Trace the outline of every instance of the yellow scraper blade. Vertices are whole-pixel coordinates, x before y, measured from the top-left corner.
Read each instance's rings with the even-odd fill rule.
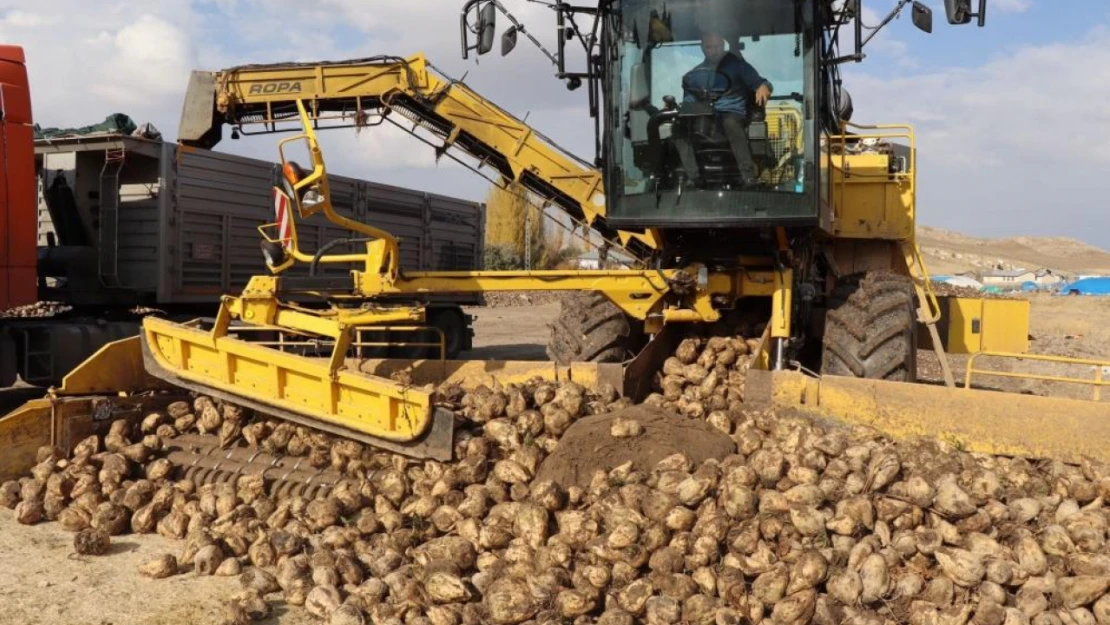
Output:
[[[451,458],[454,414],[448,410],[434,408],[430,391],[352,370],[329,371],[328,359],[300,356],[229,336],[216,337],[197,326],[148,317],[143,326],[143,359],[148,373],[173,384],[207,394],[294,422],[414,457],[446,460]]]
[[[895,438],[906,439],[921,437],[941,440],[971,452],[1032,458],[1046,458],[1073,463],[1089,458],[1104,462],[1110,461],[1110,404],[1093,401],[1028,395],[1016,393],[832,376],[814,377],[791,371],[753,371],[748,372],[745,402],[754,405],[763,404],[797,410],[839,421],[872,427]]]

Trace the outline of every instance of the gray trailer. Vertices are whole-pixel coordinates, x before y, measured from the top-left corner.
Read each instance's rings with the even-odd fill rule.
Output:
[[[40,187],[39,218],[39,300],[60,302],[74,308],[66,317],[0,321],[0,387],[9,384],[16,373],[30,383],[53,383],[106,342],[138,333],[144,309],[179,319],[213,315],[220,295],[238,293],[252,276],[266,273],[257,226],[275,221],[270,192],[275,176],[275,163],[129,136],[106,134],[37,140],[35,150]],[[401,270],[480,270],[483,256],[484,206],[479,203],[341,176],[330,176],[334,206],[344,215],[382,228],[400,238]],[[429,322],[445,331],[451,355],[471,347],[470,321],[460,306],[478,303],[478,295],[444,296],[427,299]],[[352,237],[351,233],[316,217],[297,224],[301,244],[310,251],[331,241]],[[330,266],[320,273],[347,271],[345,267]],[[342,245],[331,252],[356,249]]]

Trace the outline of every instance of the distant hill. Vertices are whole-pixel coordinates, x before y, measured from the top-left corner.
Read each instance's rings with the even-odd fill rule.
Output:
[[[936,228],[918,226],[918,244],[931,274],[950,274],[968,271],[978,272],[996,270],[1049,268],[1057,273],[1074,275],[1093,273],[1110,275],[1110,252],[1072,238],[1056,237],[978,238]]]

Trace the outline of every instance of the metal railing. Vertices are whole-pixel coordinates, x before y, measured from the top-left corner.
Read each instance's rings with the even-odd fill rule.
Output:
[[[830,137],[830,146],[838,149],[828,154],[830,163],[839,168],[843,175],[839,182],[834,179],[836,206],[844,206],[846,187],[850,178],[862,179],[867,182],[884,181],[909,183],[911,193],[915,194],[916,186],[916,142],[914,128],[909,125],[892,124],[876,125],[864,125],[844,122],[844,132]],[[854,153],[848,152],[848,141],[859,142],[872,138],[883,143],[893,140],[902,139],[908,142],[909,152],[904,170],[900,171],[876,173],[851,171],[848,159]],[[850,135],[846,134],[849,128],[867,132]],[[912,220],[914,215],[907,216]]]
[[[445,361],[447,353],[446,336],[441,328],[434,326],[373,326],[355,328],[355,338],[349,346],[356,349],[355,358],[365,359],[363,348],[382,347],[439,348],[438,360]],[[329,338],[305,338],[301,340],[291,340],[285,337],[289,333],[295,336],[300,333],[290,333],[286,329],[269,326],[236,326],[230,329],[232,333],[251,332],[278,332],[278,339],[273,341],[259,340],[250,340],[251,344],[277,348],[282,352],[286,348],[299,347],[330,348],[334,346],[334,340]],[[409,333],[434,332],[439,340],[432,342],[394,341],[390,340],[376,341],[363,341],[363,332],[380,332],[378,331]]]
[[[1101,387],[1110,385],[1110,381],[1104,379],[1104,370],[1110,370],[1110,361],[1034,354],[1020,354],[1005,352],[988,352],[975,353],[968,358],[965,376],[965,389],[970,389],[973,375],[990,376],[1017,379],[1025,379],[1092,386],[1092,401],[1101,401]],[[1093,368],[1093,378],[1085,378],[1031,373],[998,371],[975,368],[975,362],[982,357],[993,357],[1056,363]]]
[[[358,348],[357,353],[358,358],[363,358],[362,347],[438,347],[440,351],[439,361],[446,361],[446,338],[443,330],[435,326],[377,326],[366,328],[360,328],[356,330],[356,339],[351,345]],[[388,341],[370,342],[362,340],[362,333],[366,331],[410,332],[434,331],[438,337],[438,342],[404,342]]]
[[[909,185],[908,190],[912,196],[916,197],[916,138],[914,128],[907,124],[891,124],[867,125],[843,122],[843,132],[830,137],[830,148],[836,148],[828,153],[830,164],[841,170],[841,179],[833,178],[834,206],[839,213],[835,217],[840,218],[839,211],[846,203],[847,186],[852,178],[868,183],[881,182]],[[849,165],[849,158],[853,153],[849,151],[849,141],[858,143],[872,138],[880,143],[903,141],[908,148],[905,166],[901,171],[873,172],[853,172]],[[935,323],[941,317],[941,310],[913,232],[911,231],[908,241],[909,246],[905,251],[905,259],[910,272],[925,298],[927,317],[919,320],[924,323]],[[911,203],[907,217],[910,223],[914,223],[916,208],[915,203]],[[856,134],[848,134],[849,129],[856,130]]]

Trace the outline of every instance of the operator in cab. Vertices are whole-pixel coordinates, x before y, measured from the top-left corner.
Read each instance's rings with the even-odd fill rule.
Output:
[[[725,39],[718,33],[710,31],[702,35],[701,48],[705,56],[705,60],[685,74],[682,80],[683,102],[707,101],[712,97],[716,98],[712,105],[731,146],[744,186],[756,185],[759,174],[753,158],[746,130],[750,116],[751,102],[761,107],[765,105],[772,93],[772,84],[760,75],[756,69],[739,55],[725,49]],[[679,126],[675,135],[675,143],[684,168],[691,181],[699,177],[697,163],[693,147]]]

